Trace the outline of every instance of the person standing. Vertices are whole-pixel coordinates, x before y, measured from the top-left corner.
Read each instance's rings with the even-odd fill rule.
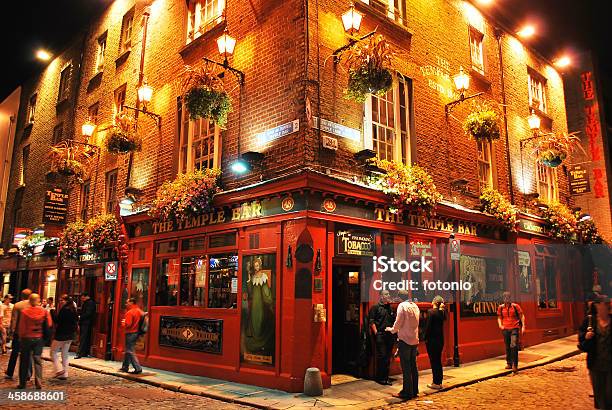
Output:
[[[418,397],[418,372],[416,360],[418,354],[417,349],[419,341],[418,336],[418,329],[420,312],[418,306],[409,299],[409,293],[403,290],[398,293],[402,301],[398,306],[394,325],[385,329],[386,331],[398,335],[398,343],[400,359],[403,375],[403,389],[397,394],[393,396],[406,400]]]
[[[579,348],[587,353],[587,366],[592,383],[594,399],[594,405],[596,409],[612,409],[612,320],[612,314],[610,310],[610,299],[605,295],[599,295],[593,301],[593,314],[588,316],[584,321],[579,331]]]
[[[17,325],[20,317],[20,312],[26,307],[30,305],[28,299],[32,292],[31,290],[26,288],[21,293],[21,301],[14,304],[13,310],[11,315],[10,330],[12,336],[11,353],[5,374],[5,379],[12,380],[20,350],[20,342]]]
[[[503,293],[503,303],[498,308],[497,317],[498,325],[503,334],[506,352],[506,369],[512,369],[515,374],[518,370],[518,356],[520,336],[525,333],[525,318],[521,308],[518,304],[511,302],[511,293],[507,291]]]
[[[375,381],[382,385],[391,385],[389,378],[389,367],[391,358],[391,354],[395,340],[394,335],[383,330],[388,327],[392,326],[394,322],[394,313],[390,304],[390,294],[388,290],[381,290],[379,302],[371,308],[368,315],[370,330],[375,340],[376,352],[376,376]]]
[[[446,314],[444,308],[444,299],[440,296],[435,296],[432,302],[432,308],[427,311],[427,320],[424,335],[427,351],[431,366],[433,379],[432,384],[428,384],[427,387],[437,390],[441,389],[443,380],[442,353],[444,345],[444,338],[443,325],[446,318]]]
[[[127,309],[125,317],[122,321],[122,325],[125,331],[125,343],[124,358],[122,366],[119,370],[123,372],[129,372],[129,367],[131,363],[134,368],[133,374],[142,374],[142,368],[135,353],[135,345],[139,335],[139,329],[140,321],[144,313],[138,306],[134,297],[129,297],[127,303]]]
[[[44,342],[45,333],[48,334],[52,324],[49,312],[40,306],[40,296],[33,292],[29,297],[29,305],[21,311],[18,326],[18,332],[20,339],[20,349],[19,382],[18,389],[25,389],[32,358],[34,361],[35,386],[37,390],[42,388],[42,353]]]
[[[6,355],[6,346],[10,332],[10,324],[13,308],[14,306],[12,302],[11,304],[12,296],[8,294],[4,296],[4,297],[0,306],[0,333],[1,353]]]
[[[81,296],[82,305],[81,306],[81,312],[79,320],[79,326],[80,330],[79,339],[79,348],[78,353],[75,357],[76,360],[82,357],[87,357],[90,355],[92,330],[96,312],[96,303],[91,298],[87,292],[84,292]]]
[[[69,356],[68,354],[70,346],[75,337],[78,323],[78,317],[72,300],[67,294],[61,295],[61,302],[58,308],[55,321],[55,335],[50,347],[51,357],[53,361],[55,370],[55,378],[62,380],[66,380],[68,376],[69,362]],[[58,356],[61,351],[62,363],[60,367]]]

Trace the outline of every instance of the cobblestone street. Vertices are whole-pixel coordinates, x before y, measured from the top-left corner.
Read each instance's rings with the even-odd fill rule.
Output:
[[[157,410],[168,409],[204,409],[210,410],[217,409],[246,409],[250,407],[237,405],[199,396],[176,392],[131,381],[121,378],[78,369],[71,367],[69,380],[65,381],[52,379],[53,371],[52,363],[48,361],[43,361],[43,390],[62,390],[66,392],[67,399],[65,403],[55,405],[47,403],[13,404],[3,408],[36,409],[58,408],[77,409],[95,408],[100,409],[142,409],[153,408]],[[7,389],[14,389],[17,384],[17,376],[14,381],[6,381],[3,376],[8,360],[8,355],[1,355],[0,360],[0,366],[2,370],[2,378],[0,382],[0,391]],[[27,388],[34,388],[30,383]]]
[[[387,407],[389,409],[532,409],[559,409],[563,408],[580,409],[593,409],[593,399],[588,395],[591,394],[585,355],[579,355],[561,361],[519,372],[518,375],[501,377],[435,394],[422,397],[415,401],[410,401]]]

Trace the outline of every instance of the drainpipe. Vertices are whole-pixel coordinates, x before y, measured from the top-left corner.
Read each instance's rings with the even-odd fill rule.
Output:
[[[505,132],[506,155],[507,159],[509,193],[510,197],[510,201],[513,205],[515,203],[513,183],[512,167],[510,155],[509,134],[507,114],[505,83],[504,68],[502,45],[501,41],[504,33],[500,28],[496,28],[495,33],[498,45],[498,51],[500,71],[503,115]]]

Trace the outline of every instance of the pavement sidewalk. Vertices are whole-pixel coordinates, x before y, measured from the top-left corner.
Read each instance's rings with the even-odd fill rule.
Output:
[[[118,372],[121,363],[93,358],[82,358],[77,360],[71,360],[70,366],[78,368],[116,376],[172,390],[260,408],[285,409],[340,407],[355,409],[368,409],[401,402],[390,395],[398,392],[401,387],[401,375],[397,376],[393,386],[382,386],[372,381],[340,375],[332,377],[332,387],[324,391],[324,395],[320,397],[310,397],[297,393],[289,393],[277,390],[231,382],[218,379],[189,375],[144,367],[142,374],[136,375]],[[459,367],[448,367],[444,369],[444,387],[443,391],[471,384],[491,378],[508,375],[512,372],[505,369],[505,356],[492,358],[465,364]],[[576,347],[576,335],[528,347],[519,353],[520,370],[547,364],[579,353]],[[431,382],[431,370],[420,371],[419,388],[421,394],[419,398],[439,392],[427,388],[426,384]],[[42,357],[49,360],[49,351],[46,347]]]

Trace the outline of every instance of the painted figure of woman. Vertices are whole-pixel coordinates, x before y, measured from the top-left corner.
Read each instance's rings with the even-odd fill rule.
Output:
[[[246,353],[250,355],[256,355],[262,357],[250,357],[254,361],[259,361],[271,364],[274,348],[274,299],[272,291],[272,277],[271,270],[262,270],[263,264],[261,257],[255,257],[251,266],[247,266],[248,274],[247,286],[248,302],[248,317],[245,342]],[[245,359],[250,360],[246,356]]]

